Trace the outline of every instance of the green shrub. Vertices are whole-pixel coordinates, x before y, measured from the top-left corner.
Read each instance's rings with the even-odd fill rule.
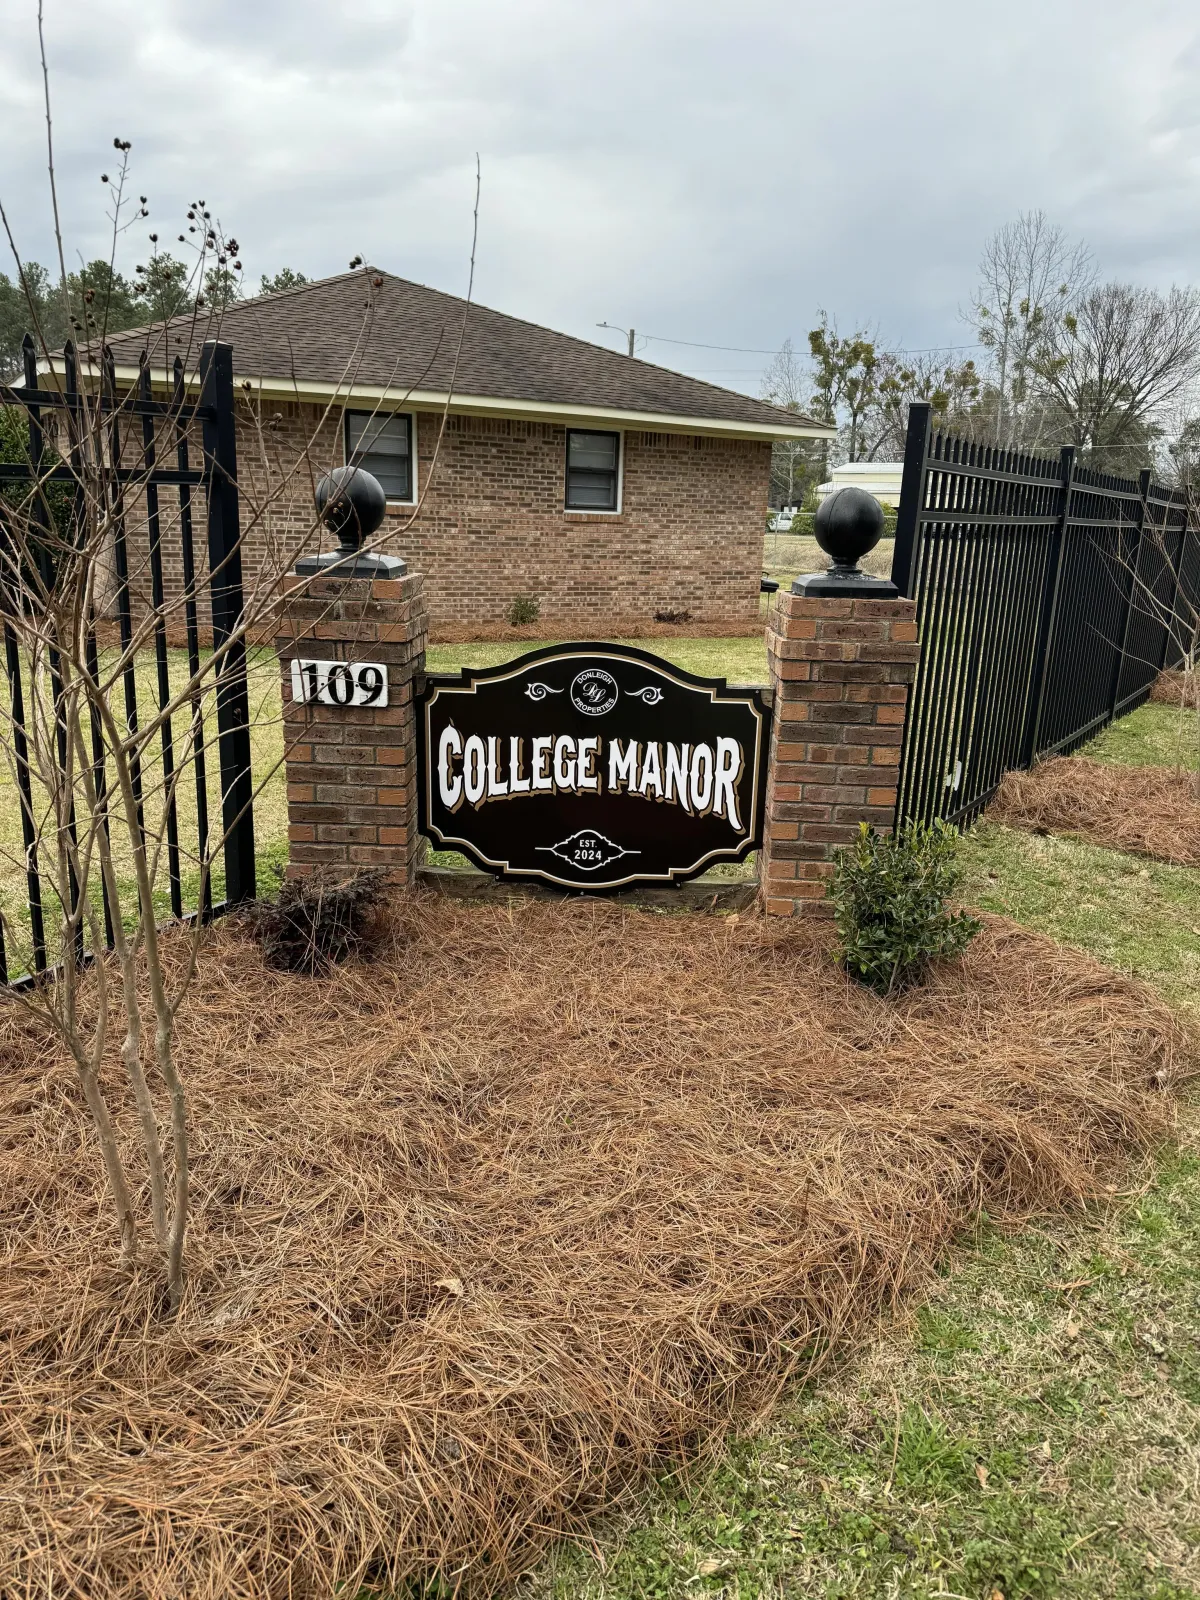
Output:
[[[535,624],[540,618],[540,602],[533,596],[518,595],[512,600],[507,613],[507,619],[510,625],[517,627]]]
[[[857,840],[837,853],[835,871],[826,893],[834,903],[840,959],[848,972],[880,993],[891,994],[919,982],[934,958],[960,956],[982,925],[966,912],[948,910],[947,902],[963,875],[957,860],[958,834],[939,820],[931,826],[907,823],[893,834],[878,834],[863,824]]]

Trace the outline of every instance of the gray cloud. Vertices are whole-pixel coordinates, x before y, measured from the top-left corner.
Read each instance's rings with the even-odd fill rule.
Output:
[[[63,208],[71,246],[87,256],[106,249],[101,184],[114,133],[133,139],[135,185],[151,197],[153,222],[171,239],[187,202],[201,194],[241,240],[250,274],[288,264],[315,275],[343,269],[353,254],[452,292],[465,288],[475,150],[484,164],[477,296],[490,305],[592,338],[603,319],[683,340],[774,348],[788,335],[799,343],[822,305],[846,324],[861,319],[911,348],[969,340],[961,320],[983,237],[1021,209],[1039,206],[1091,244],[1104,271],[1159,285],[1195,276],[1200,250],[1200,25],[1190,0],[1011,0],[1002,10],[947,0],[842,0],[834,7],[774,0],[611,0],[602,8],[565,0],[214,0],[204,8],[171,0],[46,0]],[[51,253],[33,0],[0,0],[7,49],[0,70],[5,162],[0,189],[24,251],[48,262]],[[644,355],[753,391],[762,357],[651,343]],[[135,229],[122,253],[130,266],[145,244]]]

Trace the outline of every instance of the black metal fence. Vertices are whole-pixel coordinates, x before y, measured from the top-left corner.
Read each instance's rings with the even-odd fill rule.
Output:
[[[208,917],[256,894],[250,732],[244,639],[234,636],[243,606],[231,345],[213,341],[200,353],[200,400],[189,404],[181,361],[175,360],[173,396],[155,401],[145,363],[137,391],[118,394],[112,358],[105,352],[97,384],[82,392],[75,350],[66,346],[61,387],[39,385],[35,344],[27,334],[24,344],[24,386],[0,386],[0,404],[23,414],[29,448],[18,461],[0,464],[0,488],[24,484],[33,514],[48,517],[46,489],[63,482],[79,501],[88,471],[86,443],[102,434],[104,461],[93,470],[109,505],[116,633],[125,659],[122,673],[125,723],[132,732],[139,728],[139,685],[135,658],[129,651],[134,629],[126,498],[137,497],[147,525],[135,548],[146,555],[154,623],[154,695],[156,716],[171,703],[171,671],[165,622],[162,493],[178,496],[170,537],[178,535],[188,678],[200,671],[202,643],[197,597],[205,586],[211,597],[212,644],[224,656],[215,675],[221,826],[211,828],[205,731],[198,694],[187,718],[186,752],[177,741],[170,715],[161,721],[161,781],[170,913]],[[0,923],[0,984],[29,983],[52,966],[39,850],[53,843],[39,826],[30,764],[26,673],[12,608],[19,604],[15,548],[7,523],[8,509],[0,499],[0,616],[3,620],[10,748],[20,810],[31,959],[28,972],[12,972]],[[180,846],[179,785],[171,779],[185,759],[193,766],[195,838]],[[101,729],[92,725],[93,782],[101,805],[108,785]],[[88,676],[98,677],[101,653],[94,614],[88,623],[85,650]],[[207,538],[198,560],[193,531],[193,494],[202,492]],[[211,862],[218,847],[224,856],[224,900],[213,905]],[[181,856],[197,866],[195,903],[188,905]],[[104,895],[103,915],[108,944],[113,943],[113,919],[123,913]],[[47,655],[55,706],[60,687],[58,658],[52,649]],[[54,414],[58,465],[46,439],[48,414]],[[139,809],[142,801],[142,762],[133,762],[132,773]],[[202,460],[193,466],[189,441],[199,427]],[[173,443],[174,465],[159,463],[164,437]],[[48,570],[40,575],[47,591],[54,581]],[[80,928],[76,955],[85,955]],[[81,892],[72,877],[69,894]]]
[[[933,431],[930,406],[911,407],[892,576],[902,594],[916,599],[921,658],[908,709],[896,819],[967,823],[987,804],[1007,770],[1030,766],[1038,757],[1071,751],[1145,699],[1160,669],[1177,666],[1200,613],[1200,535],[1182,493],[1155,485],[1146,471],[1135,481],[1078,467],[1070,447],[1056,460],[1008,452]]]

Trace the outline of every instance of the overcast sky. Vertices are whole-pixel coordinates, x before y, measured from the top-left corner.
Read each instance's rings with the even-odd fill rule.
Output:
[[[249,277],[287,264],[314,277],[343,270],[355,252],[396,273],[460,294],[466,289],[476,150],[484,173],[475,297],[493,307],[605,343],[604,320],[656,336],[639,354],[756,393],[766,356],[789,336],[802,348],[819,307],[911,349],[970,342],[963,320],[981,244],[995,226],[1035,206],[1091,245],[1105,274],[1155,285],[1200,280],[1200,6],[1193,0],[837,0],[589,0],[45,0],[63,224],[72,255],[108,253],[100,172],[111,167],[113,135],[131,139],[135,188],[150,196],[151,218],[128,235],[124,266],[143,258],[150,225],[173,240],[189,200],[202,196],[240,242]],[[49,264],[52,250],[34,0],[0,0],[1,194],[22,251]],[[666,339],[750,349],[706,350]]]

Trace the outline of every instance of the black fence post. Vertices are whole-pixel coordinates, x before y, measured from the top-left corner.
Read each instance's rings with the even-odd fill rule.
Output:
[[[1178,612],[1181,593],[1181,577],[1185,550],[1190,527],[1190,504],[1186,498],[1184,504],[1184,517],[1179,536],[1178,547],[1174,560],[1170,557],[1167,540],[1167,526],[1176,491],[1172,491],[1171,496],[1164,509],[1163,520],[1163,545],[1171,574],[1171,597],[1158,664],[1158,672],[1165,670],[1179,619]]]
[[[233,904],[255,898],[256,886],[248,696],[244,636],[234,637],[243,609],[241,542],[237,480],[232,347],[227,342],[207,341],[202,348],[200,366],[204,464],[208,496],[208,543],[214,651],[224,652],[217,673],[217,713],[226,872],[226,902]]]
[[[1114,666],[1110,687],[1109,704],[1110,719],[1115,717],[1128,649],[1131,624],[1134,613],[1151,479],[1151,472],[1144,468],[1139,474],[1138,484],[1139,496],[1136,518],[1136,530],[1127,590],[1120,646]]]
[[[1059,518],[1050,544],[1043,586],[1042,600],[1033,654],[1033,664],[1020,761],[1022,768],[1030,768],[1036,756],[1043,718],[1062,575],[1066,535],[1070,514],[1075,472],[1075,449],[1069,445],[1060,452],[1061,502]]]
[[[932,407],[927,403],[915,402],[910,407],[909,412],[901,493],[898,507],[891,579],[902,597],[912,598],[914,594],[915,568],[918,551],[918,530],[924,495],[925,467],[931,434]]]
[[[208,859],[209,833],[207,769],[201,689],[199,685],[200,651],[192,507],[192,485],[181,478],[178,489],[181,562],[183,584],[188,674],[194,686],[191,702],[192,759],[196,804],[198,858],[204,863]],[[175,422],[177,470],[183,475],[190,471],[190,456],[185,416],[186,392],[182,358],[176,355],[172,369],[173,385],[171,406]],[[211,872],[204,871],[199,916],[207,921],[213,912]]]
[[[109,415],[105,428],[110,461],[109,484],[114,569],[117,582],[117,605],[121,653],[124,658],[123,682],[127,732],[135,736],[139,728],[136,663],[132,647],[133,619],[124,492],[121,475],[123,448],[120,420],[122,405],[117,389],[115,361],[111,349],[105,345],[101,359],[101,413]],[[144,833],[144,812],[140,748],[139,744],[130,754],[130,775],[137,806],[137,827]]]
[[[59,563],[62,559],[57,532],[42,483],[42,474],[45,468],[45,441],[38,404],[26,402],[29,448],[29,464],[34,485],[32,516],[41,533],[35,553],[38,575],[43,588],[47,633],[54,638],[51,616]],[[69,792],[67,829],[71,847],[68,854],[68,913],[76,962],[82,962],[84,951],[82,899],[75,866],[77,855],[77,822],[73,791]],[[53,642],[47,650],[55,721],[55,742],[59,780],[67,788],[70,769],[68,732],[63,708],[64,694],[61,653]],[[22,345],[24,379],[26,390],[38,391],[36,347],[32,335],[26,331]]]
[[[172,913],[177,919],[183,916],[177,808],[174,786],[175,761],[172,719],[166,712],[170,703],[169,666],[165,619],[165,596],[158,486],[154,473],[157,460],[154,413],[149,409],[153,404],[152,382],[148,357],[143,351],[140,366],[138,395],[147,408],[142,414],[142,469],[145,475],[144,492],[146,509],[154,630],[158,705],[163,717],[160,733],[163,765],[163,781],[168,853],[168,874]]]
[[[78,546],[86,538],[82,443],[88,431],[86,403],[79,391],[77,353],[73,341],[68,340],[64,347],[64,391],[70,447],[70,465],[75,476],[72,539]],[[106,751],[100,716],[89,713],[92,756],[92,780],[102,827],[107,839],[111,840],[111,822],[107,802]],[[86,672],[93,688],[100,683],[99,661],[95,623],[95,599],[90,602],[85,624],[84,644]],[[112,906],[107,881],[101,876],[101,886],[106,944],[113,949],[115,937]]]

